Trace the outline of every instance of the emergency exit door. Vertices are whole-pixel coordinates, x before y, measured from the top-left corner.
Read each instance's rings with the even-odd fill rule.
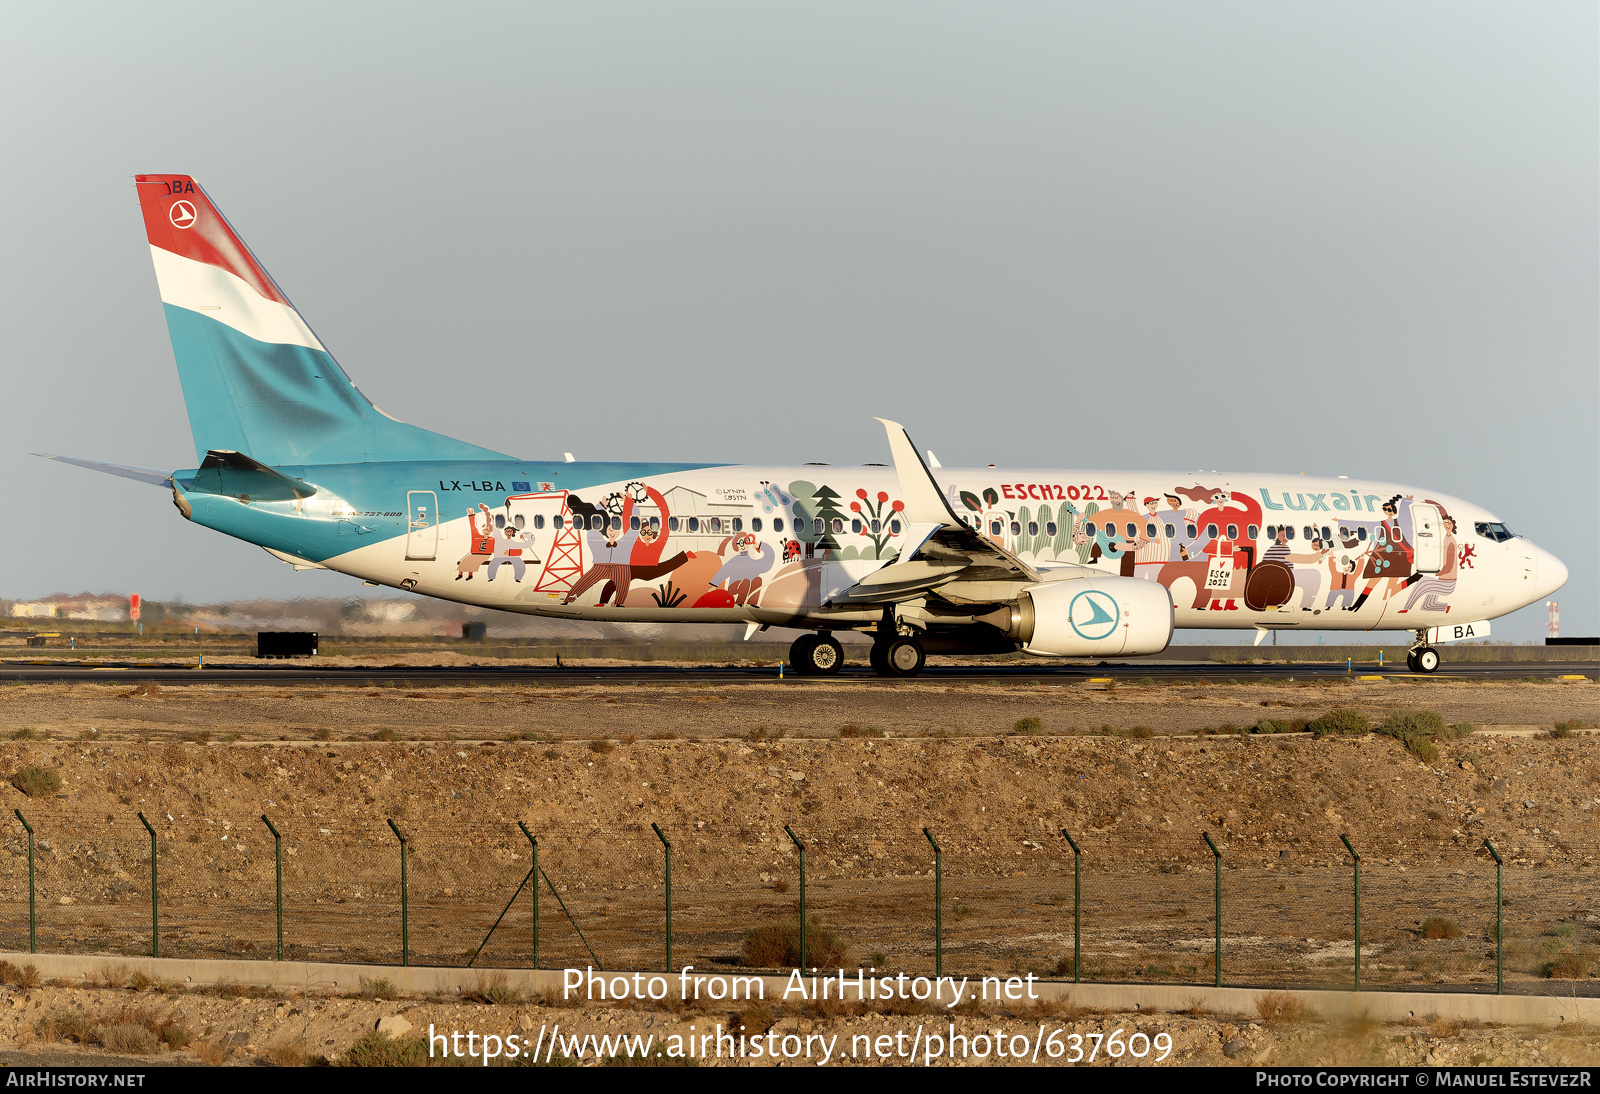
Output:
[[[1421,574],[1438,573],[1444,565],[1443,544],[1444,540],[1441,511],[1433,504],[1413,503],[1410,509],[1412,523],[1415,555],[1413,566],[1414,572]]]
[[[436,494],[431,491],[410,491],[408,495],[408,510],[407,560],[434,560],[437,552],[438,529]]]

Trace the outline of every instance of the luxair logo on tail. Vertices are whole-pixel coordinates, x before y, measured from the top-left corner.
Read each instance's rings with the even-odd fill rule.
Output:
[[[1074,630],[1086,640],[1093,641],[1104,639],[1115,631],[1120,613],[1119,604],[1108,594],[1099,590],[1087,590],[1074,597],[1069,608],[1069,619]]]
[[[181,200],[173,204],[169,212],[169,218],[173,225],[181,229],[187,229],[193,226],[197,219],[197,214],[195,208],[189,201]]]

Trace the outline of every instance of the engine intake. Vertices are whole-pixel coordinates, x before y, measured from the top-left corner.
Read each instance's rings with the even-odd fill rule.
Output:
[[[1134,578],[1106,577],[1050,582],[1030,587],[1006,610],[1007,619],[997,622],[1026,652],[1043,656],[1098,656],[1161,653],[1169,644],[1174,631],[1175,609],[1167,589],[1158,583]]]

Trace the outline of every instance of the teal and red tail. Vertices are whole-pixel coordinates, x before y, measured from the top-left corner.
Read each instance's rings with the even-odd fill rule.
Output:
[[[243,452],[269,466],[390,461],[507,459],[506,455],[395,420],[376,408],[355,386],[198,184],[185,175],[138,175],[137,188],[198,458],[213,449]]]

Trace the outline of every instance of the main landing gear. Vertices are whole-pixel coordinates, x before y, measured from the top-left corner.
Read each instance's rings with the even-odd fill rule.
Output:
[[[804,675],[832,675],[837,673],[844,662],[842,646],[830,633],[824,632],[820,634],[804,634],[791,645],[790,660],[797,673]]]
[[[1419,629],[1416,633],[1416,642],[1407,655],[1407,666],[1412,672],[1430,674],[1439,668],[1441,660],[1438,650],[1427,644],[1427,632]]]
[[[925,665],[926,655],[923,646],[915,636],[898,635],[887,640],[878,639],[873,642],[868,661],[876,674],[886,677],[912,677],[920,674]]]

